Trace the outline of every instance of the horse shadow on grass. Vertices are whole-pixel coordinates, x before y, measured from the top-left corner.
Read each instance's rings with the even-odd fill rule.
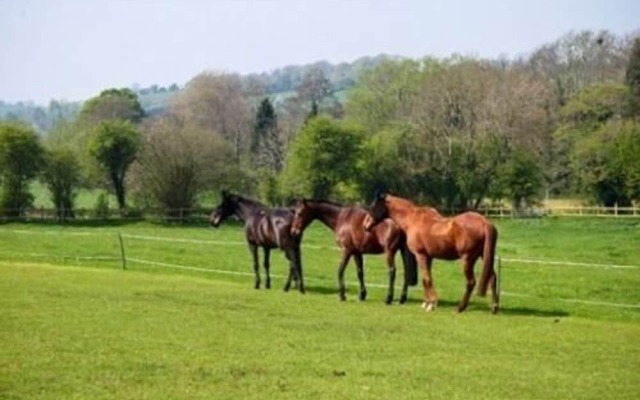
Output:
[[[498,313],[499,315],[528,316],[546,318],[554,318],[567,317],[571,314],[568,311],[560,309],[547,310],[520,306],[510,306],[501,304]],[[484,302],[481,300],[472,300],[465,312],[490,312],[490,306],[488,302]],[[457,311],[458,301],[438,299],[438,309],[449,309],[453,311]],[[408,298],[406,304],[422,305],[423,300],[416,298]]]

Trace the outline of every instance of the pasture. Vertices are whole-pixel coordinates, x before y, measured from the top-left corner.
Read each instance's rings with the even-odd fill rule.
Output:
[[[411,288],[409,304],[387,306],[383,304],[387,275],[382,256],[365,256],[368,301],[358,302],[354,265],[347,267],[348,301],[338,302],[336,283],[337,254],[330,231],[316,222],[304,234],[302,261],[308,293],[282,292],[287,265],[281,252],[272,253],[273,290],[254,290],[250,259],[240,225],[225,225],[215,231],[207,226],[162,225],[147,223],[99,225],[0,224],[0,340],[0,399],[154,398],[403,398],[634,399],[640,397],[640,347],[636,344],[640,333],[640,220],[628,219],[548,219],[498,220],[502,294],[500,314],[491,315],[487,298],[472,297],[470,308],[462,315],[454,312],[464,286],[458,263],[435,261],[433,278],[440,297],[439,307],[432,314],[421,311],[421,288]],[[118,234],[124,242],[127,270],[123,270]]]

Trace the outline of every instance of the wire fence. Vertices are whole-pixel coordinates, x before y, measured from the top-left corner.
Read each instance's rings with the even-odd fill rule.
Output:
[[[159,220],[169,222],[186,222],[203,223],[207,222],[213,207],[179,208],[175,209],[155,208],[129,209],[121,211],[112,209],[104,210],[94,210],[85,208],[67,209],[60,209],[40,207],[41,208],[17,209],[5,209],[0,212],[0,221],[19,221],[23,222],[34,221],[60,222],[79,221],[116,221]],[[580,205],[566,206],[549,205],[519,209],[508,206],[482,206],[474,210],[488,217],[505,218],[539,218],[548,216],[573,217],[640,218],[640,203],[630,207],[624,207],[584,206]],[[452,215],[466,210],[451,209],[442,211],[447,214]]]
[[[227,269],[207,267],[200,265],[187,265],[183,263],[152,260],[138,256],[131,256],[127,250],[131,241],[139,240],[144,241],[152,241],[160,243],[187,243],[197,245],[236,246],[246,246],[245,241],[225,240],[213,240],[178,238],[147,235],[114,233],[97,233],[85,231],[76,232],[45,231],[13,230],[0,228],[0,232],[28,235],[66,235],[78,237],[84,236],[93,241],[99,237],[101,241],[110,240],[114,242],[110,247],[111,254],[56,254],[44,252],[17,252],[10,250],[0,250],[0,253],[13,258],[64,261],[73,261],[77,263],[96,261],[103,262],[118,263],[122,269],[129,269],[133,265],[143,265],[153,268],[165,268],[211,274],[252,277],[254,273]],[[509,268],[530,264],[540,267],[556,268],[561,267],[581,267],[601,269],[632,270],[640,270],[640,265],[625,265],[610,263],[592,263],[547,259],[502,257],[497,255],[497,268],[499,272],[503,263],[508,263]],[[527,298],[602,307],[610,307],[630,309],[640,309],[640,304],[632,304],[574,298],[561,298],[543,297],[530,294],[507,291],[501,291],[501,295],[518,298]],[[333,280],[304,275],[306,281],[315,282],[329,286],[335,284]],[[334,246],[303,245],[303,248],[324,251],[338,249]],[[368,287],[387,289],[387,285],[367,283]],[[271,277],[285,278],[285,276],[271,273]],[[348,282],[349,285],[357,285],[357,282]]]

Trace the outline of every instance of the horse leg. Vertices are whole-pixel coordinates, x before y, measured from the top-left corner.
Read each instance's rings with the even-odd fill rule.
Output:
[[[361,253],[355,253],[354,257],[356,264],[357,270],[357,274],[360,286],[360,290],[359,299],[364,302],[367,296],[367,292],[364,280],[364,270],[363,257]]]
[[[258,248],[255,244],[250,244],[249,246],[251,254],[252,254],[253,261],[254,277],[254,288],[259,290],[260,286],[260,278],[259,267],[258,252]]]
[[[338,267],[338,286],[339,298],[342,302],[346,300],[344,278],[344,272],[347,265],[352,254],[346,250],[342,250],[341,259],[340,263]]]
[[[266,281],[265,286],[266,290],[271,288],[270,269],[270,249],[266,247],[264,249],[264,268],[266,276]]]
[[[301,250],[299,245],[295,245],[292,251],[293,259],[294,266],[293,266],[296,278],[297,278],[298,289],[301,294],[305,294],[305,289],[304,285],[302,268],[301,257]]]
[[[459,304],[458,308],[458,312],[463,312],[467,308],[471,294],[476,284],[474,269],[475,260],[469,260],[466,256],[463,259],[463,272],[465,276],[466,280],[466,287],[464,295]]]
[[[498,312],[499,306],[499,294],[497,288],[497,280],[498,278],[496,273],[494,273],[491,277],[490,283],[492,291],[492,313],[495,314]]]
[[[389,278],[388,291],[385,303],[388,305],[392,303],[394,295],[394,290],[396,274],[395,258],[395,254],[387,250],[386,255],[388,268]],[[404,292],[404,285],[403,287],[403,292],[406,296],[406,292]]]
[[[293,279],[295,288],[299,287],[298,286],[298,283],[297,276],[295,276],[295,272],[291,266],[292,261],[291,260],[291,255],[289,251],[290,250],[285,250],[285,256],[289,262],[290,267],[287,279],[285,283],[284,290],[287,293],[290,289],[292,281]]]
[[[431,273],[432,262],[431,258],[424,255],[417,256],[417,258],[423,277],[423,290],[424,302],[422,306],[426,311],[430,311],[434,310],[437,304],[437,295],[435,290],[433,286],[433,281]]]
[[[399,299],[399,304],[403,304],[407,301],[408,295],[408,285],[405,280],[405,282],[403,284],[401,295]]]

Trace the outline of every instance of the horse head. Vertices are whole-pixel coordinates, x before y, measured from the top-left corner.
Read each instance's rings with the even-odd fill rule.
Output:
[[[210,222],[212,226],[217,227],[227,218],[235,212],[235,203],[233,200],[233,195],[229,194],[228,192],[223,190],[221,193],[222,202],[214,209],[210,215]]]
[[[387,194],[380,192],[376,191],[373,201],[368,209],[368,212],[363,221],[363,228],[367,231],[369,231],[379,223],[388,217],[388,209],[385,200]]]
[[[294,216],[291,225],[290,232],[293,237],[299,237],[303,231],[309,223],[311,219],[311,211],[307,203],[306,198],[301,200],[297,201],[293,210]]]

